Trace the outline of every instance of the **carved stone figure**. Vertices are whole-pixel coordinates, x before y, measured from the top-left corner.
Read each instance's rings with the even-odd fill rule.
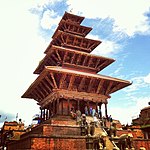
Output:
[[[106,139],[107,135],[103,132],[101,135],[101,139],[100,137],[101,141],[100,141],[104,150],[105,147],[106,149]]]
[[[81,112],[82,111],[78,110],[76,112],[76,123],[77,125],[80,124],[82,118],[81,117]]]
[[[132,134],[122,134],[119,138],[119,139],[118,145],[119,143],[118,147],[121,149],[119,150],[125,150],[127,148],[132,149],[133,147],[133,138]]]
[[[115,137],[116,135],[116,129],[117,131],[116,127],[116,123],[112,122],[112,123],[109,130],[109,136],[111,137]]]
[[[93,136],[95,132],[95,122],[91,122],[90,125],[90,135]]]

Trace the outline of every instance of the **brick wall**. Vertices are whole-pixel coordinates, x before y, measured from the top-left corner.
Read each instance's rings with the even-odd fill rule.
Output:
[[[26,150],[30,150],[31,144],[31,139],[30,138],[26,138],[24,139],[20,139],[22,140],[12,142],[8,144],[7,150],[21,150],[19,149]]]
[[[80,136],[81,135],[81,131],[80,127],[66,126],[44,126],[43,129],[43,135],[69,135]]]
[[[139,150],[140,148],[141,147],[145,147],[147,149],[145,150],[150,150],[150,138],[149,140],[143,139],[134,139],[133,143],[135,150]]]
[[[26,150],[86,150],[86,139],[82,137],[57,137],[39,136],[32,136],[34,137],[29,137],[9,144],[8,146],[8,150],[21,150],[19,149]]]
[[[78,139],[80,138],[76,139],[66,138],[67,139],[63,138],[33,138],[32,140],[32,144],[31,149],[34,150],[86,150],[86,143],[85,139]]]

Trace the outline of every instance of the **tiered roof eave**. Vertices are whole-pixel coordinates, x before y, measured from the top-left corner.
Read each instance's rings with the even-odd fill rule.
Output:
[[[74,35],[69,33],[58,30],[55,34],[55,35],[49,45],[46,49],[44,53],[47,53],[49,49],[50,49],[52,45],[60,46],[62,47],[74,49],[80,51],[84,51],[88,53],[92,52],[98,45],[102,43],[103,42],[99,40],[95,40],[83,37],[78,35]]]
[[[30,98],[39,101],[43,99],[51,93],[55,89],[61,89],[73,91],[76,90],[79,92],[85,92],[90,94],[91,93],[101,94],[109,97],[110,94],[115,92],[119,90],[132,84],[132,83],[128,81],[103,75],[90,73],[82,72],[65,68],[61,67],[51,66],[47,66],[49,67],[45,67],[45,68],[37,78],[31,85],[28,89],[22,96],[22,98]],[[76,84],[76,80],[80,80],[80,82]],[[92,86],[94,87],[95,91],[92,91]],[[52,87],[49,89],[47,89],[49,85],[50,86]],[[41,87],[43,83],[43,88],[41,91]],[[74,87],[75,85],[77,89],[72,88]],[[89,84],[88,85],[84,83],[86,82]],[[107,83],[107,86],[104,86],[104,84],[106,85]],[[87,88],[84,86],[88,86]],[[87,89],[87,91],[84,90]],[[42,91],[43,89],[43,93]]]
[[[53,38],[54,38],[58,30],[59,30],[70,33],[85,37],[92,29],[91,27],[84,26],[77,24],[71,23],[73,22],[68,22],[62,19],[61,20],[59,24],[52,37]]]
[[[62,18],[63,20],[67,21],[71,22],[69,21],[76,23],[77,24],[81,24],[81,23],[85,18],[86,17],[76,15],[70,12],[71,13],[65,12]]]
[[[52,66],[56,65],[57,66],[59,62],[59,64],[60,66],[64,66],[66,63],[70,63],[70,66],[77,68],[76,67],[82,68],[80,67],[85,68],[85,72],[87,67],[88,67],[92,69],[93,67],[93,71],[97,73],[115,61],[114,59],[106,57],[96,55],[80,51],[73,50],[68,48],[59,47],[59,46],[52,45],[50,49],[48,51],[45,57],[40,62],[38,66],[34,72],[36,74],[40,74],[40,73],[44,68],[46,66]],[[91,59],[96,60],[94,66],[90,67],[90,64],[86,63],[83,62],[85,62],[84,60],[80,60],[81,62],[81,64],[77,64],[79,58],[80,59],[81,59],[80,56],[77,60],[77,62],[75,62],[73,61],[73,57],[75,57],[75,55],[81,56],[88,57],[88,59]],[[67,59],[67,55],[68,55],[71,54],[73,56],[71,60],[65,60]],[[99,63],[102,62],[104,63]]]

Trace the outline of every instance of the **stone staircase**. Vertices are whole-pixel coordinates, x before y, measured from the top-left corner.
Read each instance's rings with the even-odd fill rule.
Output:
[[[115,144],[112,141],[110,141],[109,136],[107,135],[106,131],[100,126],[100,124],[98,124],[98,126],[95,128],[95,135],[94,136],[100,136],[104,133],[106,134],[106,150],[115,150],[115,148],[116,147]],[[87,116],[87,122],[90,122],[93,121],[93,118],[89,116]],[[117,148],[116,148],[117,149]]]
[[[106,146],[107,150],[113,150],[114,146],[112,142],[110,140],[108,135],[106,135]],[[100,136],[104,133],[106,132],[100,127],[96,127],[95,130],[95,135],[100,135]]]

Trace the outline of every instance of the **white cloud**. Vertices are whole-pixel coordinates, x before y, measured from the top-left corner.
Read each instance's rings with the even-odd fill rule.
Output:
[[[98,55],[107,56],[107,57],[113,55],[111,54],[115,54],[120,50],[121,46],[115,42],[113,41],[109,41],[104,39],[104,41],[103,39],[101,44],[99,44],[101,45],[94,49],[95,50],[91,53]]]
[[[30,100],[21,99],[21,95],[26,91],[29,86],[35,79],[36,75],[33,75],[33,72],[37,66],[39,61],[43,58],[43,53],[48,45],[42,37],[38,33],[38,25],[39,21],[37,16],[33,15],[29,12],[29,8],[31,8],[32,4],[25,2],[27,1],[22,2],[18,0],[12,1],[6,1],[1,2],[0,11],[1,24],[0,33],[0,41],[1,39],[0,50],[1,54],[0,61],[0,67],[3,71],[0,75],[1,102],[1,111],[6,111],[6,113],[10,113],[14,114],[19,113],[19,116],[28,123],[30,122],[32,117],[33,113],[37,111],[38,107],[35,102],[33,102]]]
[[[125,89],[123,89],[127,92],[131,92],[135,91],[144,87],[147,87],[150,83],[150,74],[146,75],[148,76],[141,76],[132,78],[131,81],[134,83]]]
[[[115,107],[111,107],[109,110],[109,114],[111,114],[112,118],[115,119],[119,120],[122,124],[128,124],[126,123],[131,124],[132,121],[132,117],[130,117],[134,114],[133,113],[131,110],[133,109],[129,108],[127,110],[124,106],[124,108],[118,107],[113,108]]]
[[[114,32],[119,31],[121,31],[125,33],[129,36],[133,36],[134,34],[138,32],[143,33],[148,33],[150,27],[149,26],[147,18],[145,14],[146,12],[150,11],[150,2],[147,0],[137,0],[139,1],[133,0],[117,0],[113,1],[105,0],[106,1],[99,0],[95,0],[94,2],[91,0],[88,1],[88,2],[85,0],[80,1],[78,0],[67,0],[67,2],[69,6],[69,10],[73,8],[74,11],[79,13],[80,14],[81,14],[87,18],[100,18],[104,19],[106,18],[110,18],[114,20],[113,30]]]
[[[144,77],[144,82],[150,84],[150,72],[148,75]]]
[[[135,105],[134,105],[130,108],[133,108],[129,110],[131,111],[133,117],[135,118],[135,116],[138,117],[140,113],[140,111],[144,108],[148,106],[148,102],[150,102],[150,97],[144,97],[140,96],[142,97],[134,97],[134,99]]]
[[[129,103],[127,107],[122,107],[118,106],[112,107],[109,108],[109,114],[111,114],[113,118],[113,119],[117,119],[123,124],[131,124],[132,120],[133,119],[137,118],[139,115],[142,108],[143,110],[143,108],[148,106],[148,102],[150,102],[150,97],[135,97],[131,99],[134,100],[134,106],[132,102],[130,105]]]
[[[45,29],[50,29],[54,26],[57,26],[61,18],[61,17],[56,15],[56,13],[52,10],[46,10],[43,14],[43,16],[41,20],[41,24],[40,22],[42,28]]]

